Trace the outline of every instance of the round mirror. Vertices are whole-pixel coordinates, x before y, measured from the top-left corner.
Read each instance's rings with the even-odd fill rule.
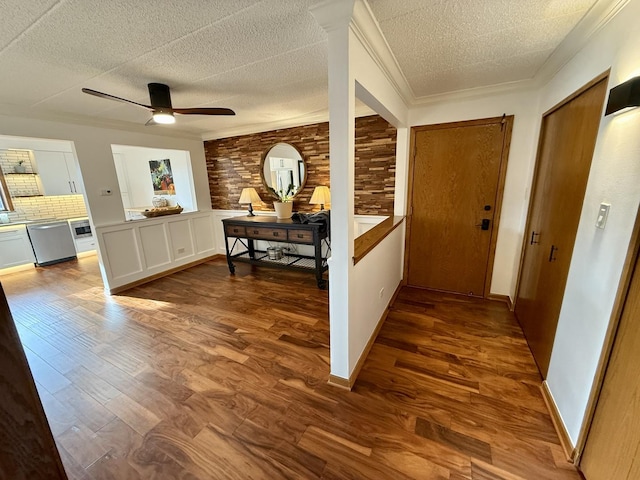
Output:
[[[306,182],[307,172],[304,160],[299,150],[293,145],[286,143],[277,143],[266,151],[262,158],[261,167],[261,174],[263,183],[266,189],[271,193],[270,188],[279,193],[283,191],[283,196],[287,195],[287,192],[291,191],[290,197],[293,198],[302,191]]]

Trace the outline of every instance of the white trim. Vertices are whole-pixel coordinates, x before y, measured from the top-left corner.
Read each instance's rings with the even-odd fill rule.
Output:
[[[552,78],[586,45],[589,40],[613,19],[627,4],[631,0],[598,0],[575,27],[552,53],[536,74],[534,78],[539,85],[546,83]]]
[[[351,29],[363,46],[398,94],[403,99],[405,106],[414,103],[416,98],[389,45],[380,28],[379,24],[369,6],[364,0],[356,0],[352,18]]]

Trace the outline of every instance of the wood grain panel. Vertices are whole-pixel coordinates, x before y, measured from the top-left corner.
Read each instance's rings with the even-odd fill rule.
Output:
[[[245,206],[238,204],[242,188],[254,187],[263,201],[263,205],[254,205],[254,211],[273,211],[272,198],[265,189],[260,176],[260,164],[263,153],[278,142],[290,143],[296,146],[303,155],[308,171],[306,186],[294,201],[294,210],[306,212],[318,210],[320,206],[308,204],[315,186],[330,186],[329,165],[329,127],[327,122],[316,124],[208,141],[204,142],[212,205],[213,209],[235,209],[244,210]],[[396,129],[379,115],[355,118],[355,155],[354,204],[355,213],[365,215],[393,215],[395,180]]]
[[[592,82],[577,95],[572,95],[571,100],[559,106],[543,118],[535,178],[515,307],[515,312],[542,374],[546,377],[548,369],[579,221],[604,101],[608,75],[596,82]]]
[[[316,288],[315,280],[297,272],[271,272],[240,264],[235,277],[229,277],[225,259],[216,259],[132,289],[121,295],[106,295],[102,287],[96,257],[3,277],[16,320],[35,355],[71,383],[52,395],[42,386],[45,411],[53,425],[65,467],[73,479],[156,478],[205,479],[383,479],[472,480],[476,478],[579,480],[577,472],[566,463],[539,390],[540,377],[514,315],[501,303],[407,288],[401,289],[351,391],[329,386],[329,335],[327,293]],[[40,377],[50,370],[37,370]]]
[[[67,479],[66,475],[36,389],[2,286],[0,285],[0,443],[0,478],[33,480],[46,479]]]
[[[511,128],[513,117],[500,118],[412,128],[413,152],[411,171],[410,215],[407,239],[407,283],[413,286],[485,297],[489,289],[497,229],[496,224],[499,219]],[[487,229],[479,228],[483,221],[488,222]]]
[[[605,373],[604,381],[591,426],[580,463],[580,467],[588,480],[601,480],[614,478],[622,480],[631,480],[637,478],[638,467],[637,457],[640,446],[640,382],[638,382],[638,368],[640,368],[640,268],[637,260],[630,284],[608,366]]]

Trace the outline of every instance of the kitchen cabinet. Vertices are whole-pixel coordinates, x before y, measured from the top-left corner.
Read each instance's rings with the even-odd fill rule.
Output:
[[[0,269],[18,266],[35,262],[34,254],[26,229],[25,225],[10,225],[12,226],[0,227]]]
[[[44,151],[34,150],[35,162],[42,186],[44,195],[49,196],[58,195],[83,194],[82,183],[78,175],[78,169],[75,157],[71,152]]]

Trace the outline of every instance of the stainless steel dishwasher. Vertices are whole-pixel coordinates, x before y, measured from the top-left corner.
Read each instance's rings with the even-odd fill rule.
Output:
[[[54,222],[29,224],[26,228],[34,251],[36,259],[35,264],[39,266],[45,266],[69,260],[76,259],[76,253],[75,247],[69,226],[68,221],[58,221]]]

